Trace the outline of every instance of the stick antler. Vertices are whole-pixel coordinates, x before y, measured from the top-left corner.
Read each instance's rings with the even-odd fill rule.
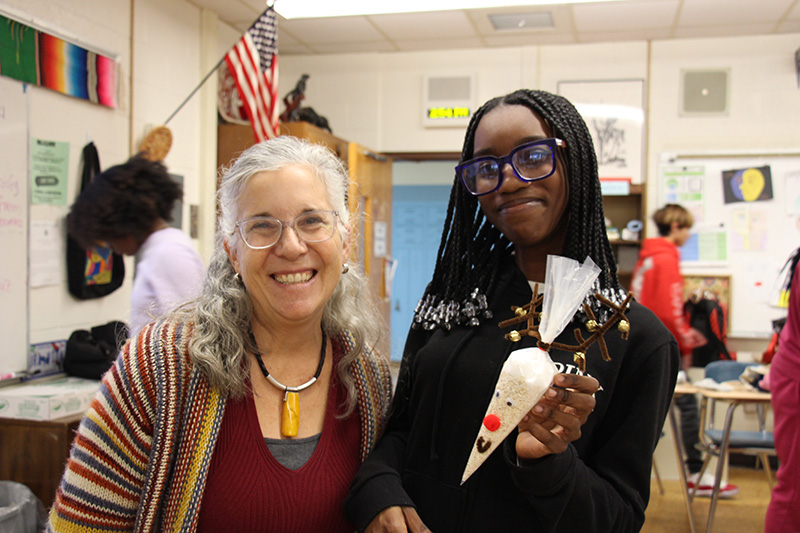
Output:
[[[527,327],[520,330],[514,330],[504,335],[506,339],[516,342],[520,341],[524,336],[530,336],[537,339],[537,346],[544,351],[549,351],[550,347],[574,353],[573,359],[578,365],[581,372],[585,372],[585,353],[589,346],[598,342],[604,361],[611,361],[603,335],[615,324],[619,322],[617,327],[623,339],[627,340],[630,329],[630,323],[624,313],[633,296],[630,292],[619,306],[596,292],[593,297],[607,307],[614,310],[614,314],[602,325],[598,324],[597,320],[590,306],[584,303],[583,309],[589,319],[585,325],[591,334],[588,338],[584,339],[579,328],[575,328],[574,335],[578,344],[571,345],[555,342],[549,344],[542,341],[538,330],[541,319],[541,312],[536,311],[543,298],[538,292],[538,284],[535,283],[531,302],[523,306],[512,306],[512,310],[516,316],[499,323],[498,326],[502,328],[528,321]]]

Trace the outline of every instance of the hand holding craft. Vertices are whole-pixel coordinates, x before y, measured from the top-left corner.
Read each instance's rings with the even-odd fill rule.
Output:
[[[557,391],[550,388],[548,400],[555,401],[560,395],[564,403],[538,406],[549,421],[544,425],[531,424],[533,419],[523,420],[545,394],[553,383],[557,370],[547,352],[555,339],[569,322],[601,271],[588,256],[582,264],[569,258],[550,255],[547,259],[546,281],[543,297],[538,297],[538,288],[534,289],[532,301],[528,306],[515,309],[516,318],[499,323],[500,328],[521,320],[528,321],[528,328],[510,333],[506,337],[513,342],[521,340],[523,334],[538,338],[537,347],[513,351],[504,364],[462,477],[462,485],[511,432],[516,426],[521,430],[516,446],[524,458],[534,458],[563,451],[568,443],[580,437],[580,428],[587,415],[579,394],[592,394],[597,388],[590,382],[581,385],[583,389]],[[584,342],[577,330],[575,337],[583,342],[573,350],[582,372],[585,364],[584,352],[589,344],[601,338],[610,325],[622,316],[623,304],[617,314]],[[571,406],[568,401],[571,396],[576,396],[577,406]],[[542,300],[542,313],[534,310]],[[531,437],[538,440],[541,446],[531,441]],[[558,343],[559,348],[572,348]]]

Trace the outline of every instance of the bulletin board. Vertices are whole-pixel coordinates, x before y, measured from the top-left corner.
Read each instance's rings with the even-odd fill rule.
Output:
[[[785,310],[778,307],[773,300],[774,287],[781,269],[794,249],[800,246],[800,148],[772,153],[662,154],[659,167],[658,206],[668,203],[678,203],[690,210],[695,220],[690,239],[681,249],[681,269],[684,274],[700,279],[713,277],[730,280],[726,289],[729,299],[729,331],[731,335],[768,335],[771,331],[771,320],[785,316]]]
[[[13,366],[0,368],[0,374],[23,370],[27,367],[26,356],[28,349],[28,296],[27,283],[28,233],[28,196],[27,173],[28,133],[28,100],[22,83],[0,76],[0,251],[0,337],[2,344],[0,348],[5,356],[0,358]],[[8,354],[20,354],[9,360]]]

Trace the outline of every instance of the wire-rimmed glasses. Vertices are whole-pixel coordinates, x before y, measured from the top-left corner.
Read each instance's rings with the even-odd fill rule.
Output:
[[[540,180],[551,176],[556,170],[556,148],[567,146],[563,140],[556,138],[548,138],[522,144],[516,147],[507,155],[502,157],[488,156],[481,156],[456,165],[456,172],[467,191],[474,196],[479,196],[491,193],[500,188],[503,180],[503,169],[506,164],[510,164],[516,177],[525,183]]]
[[[307,243],[317,243],[326,241],[334,235],[337,223],[338,211],[315,210],[303,213],[294,218],[291,222],[284,222],[274,217],[264,216],[258,216],[236,222],[240,236],[245,244],[252,249],[260,250],[272,247],[279,242],[284,228],[293,228],[299,239]]]

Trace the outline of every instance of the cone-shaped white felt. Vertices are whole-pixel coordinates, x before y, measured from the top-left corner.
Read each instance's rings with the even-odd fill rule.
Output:
[[[518,426],[525,414],[529,412],[552,384],[557,370],[548,353],[537,348],[524,348],[511,353],[503,366],[493,395],[485,415],[462,477],[462,484],[472,475],[505,438]]]

